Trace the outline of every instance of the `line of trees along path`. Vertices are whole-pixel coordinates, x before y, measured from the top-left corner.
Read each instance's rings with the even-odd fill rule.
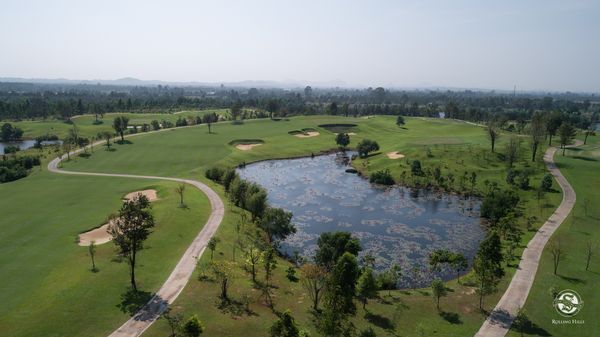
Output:
[[[557,181],[563,192],[563,198],[559,206],[529,242],[523,253],[518,267],[507,289],[492,312],[484,322],[474,337],[502,337],[507,334],[519,309],[524,307],[527,298],[534,281],[543,249],[555,231],[568,216],[575,204],[576,194],[573,188],[562,174],[556,165],[553,158],[557,148],[551,146],[544,155],[544,161],[548,169]],[[579,146],[584,143],[576,139],[575,146]]]
[[[206,248],[209,241],[215,234],[224,216],[224,205],[217,193],[205,184],[195,180],[167,177],[120,174],[67,171],[59,168],[59,163],[67,158],[66,154],[61,157],[56,158],[48,164],[48,170],[55,173],[77,175],[113,177],[162,180],[174,181],[191,185],[200,190],[208,197],[211,205],[211,213],[205,225],[185,252],[168,278],[147,304],[143,307],[125,323],[112,333],[108,337],[126,337],[139,336],[157,320],[162,312],[176,299],[190,279],[198,261]],[[72,155],[82,152],[83,148],[69,153]],[[104,141],[97,141],[94,145],[101,145]]]

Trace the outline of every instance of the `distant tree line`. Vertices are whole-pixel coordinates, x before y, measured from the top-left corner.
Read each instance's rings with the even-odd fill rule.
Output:
[[[320,89],[308,87],[291,90],[232,87],[197,87],[82,85],[18,83],[0,83],[0,119],[26,119],[55,117],[65,119],[84,113],[100,115],[110,112],[167,112],[185,109],[230,108],[232,119],[245,118],[283,117],[297,115],[325,114],[347,116],[378,115],[395,115],[436,117],[443,111],[445,117],[478,122],[495,120],[499,127],[519,128],[531,119],[535,111],[562,113],[572,125],[585,130],[592,121],[592,116],[600,112],[600,104],[595,94],[569,93],[512,93],[488,91],[412,90],[389,90],[381,87],[362,89]],[[510,120],[518,123],[509,125]]]

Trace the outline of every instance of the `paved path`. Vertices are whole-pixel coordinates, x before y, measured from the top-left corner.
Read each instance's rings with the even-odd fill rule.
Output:
[[[66,171],[59,168],[59,163],[67,157],[65,155],[51,161],[48,165],[48,170],[55,173],[92,176],[120,177],[142,179],[166,180],[180,182],[192,185],[205,193],[211,203],[211,215],[202,229],[188,248],[166,281],[146,305],[108,337],[126,337],[139,336],[152,325],[169,304],[173,303],[190,279],[195,268],[197,260],[203,253],[209,240],[216,232],[224,216],[224,204],[216,192],[206,185],[198,181],[193,180],[165,177],[122,174],[97,173]],[[99,141],[93,145],[101,145],[104,141]],[[74,155],[82,150],[77,150],[70,153]]]
[[[563,191],[563,198],[559,206],[529,242],[522,255],[518,268],[505,292],[490,315],[485,321],[475,336],[480,337],[502,337],[506,335],[519,308],[524,306],[530,290],[534,281],[543,249],[554,232],[566,218],[574,206],[576,199],[575,191],[557,167],[553,158],[557,148],[551,147],[545,152],[544,161],[549,171],[554,177]],[[579,146],[584,144],[577,139],[574,146]]]

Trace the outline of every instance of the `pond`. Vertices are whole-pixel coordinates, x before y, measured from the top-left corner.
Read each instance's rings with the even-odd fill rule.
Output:
[[[25,150],[34,147],[36,142],[35,140],[23,140],[19,141],[1,142],[0,143],[0,155],[4,154],[4,148],[10,146],[18,146],[21,150]],[[59,140],[55,140],[57,141],[42,141],[42,145],[47,145],[60,144],[63,142]]]
[[[485,228],[480,224],[479,215],[480,200],[473,198],[467,198],[456,195],[401,187],[384,187],[370,184],[366,179],[345,171],[350,168],[346,154],[338,153],[308,158],[263,161],[248,165],[237,171],[242,178],[259,184],[267,190],[269,203],[273,206],[283,208],[293,213],[293,220],[298,232],[281,243],[282,252],[291,255],[296,251],[310,259],[317,248],[316,243],[320,233],[330,231],[348,231],[360,240],[363,250],[360,257],[368,253],[375,257],[375,269],[382,270],[397,262],[402,268],[403,274],[402,285],[426,285],[434,276],[428,270],[428,257],[430,252],[436,249],[447,249],[463,253],[471,260],[485,234]],[[450,270],[446,269],[435,275],[447,280],[455,276]]]

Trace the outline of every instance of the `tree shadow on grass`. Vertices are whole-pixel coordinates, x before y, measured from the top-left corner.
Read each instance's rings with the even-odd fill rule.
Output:
[[[560,278],[573,284],[585,284],[588,283],[584,280],[579,278],[574,277],[570,277],[566,276],[558,275]]]
[[[463,322],[460,318],[459,314],[454,312],[450,312],[440,311],[439,314],[443,319],[452,324],[463,324]]]
[[[121,295],[121,302],[117,306],[123,313],[127,313],[132,316],[149,301],[152,297],[152,293],[143,291],[135,291],[132,289],[130,289]]]
[[[366,312],[364,316],[365,319],[372,324],[383,329],[388,330],[394,330],[395,326],[393,322],[388,318],[384,316],[378,314],[374,314],[370,312]]]
[[[123,145],[130,145],[134,143],[132,142],[131,141],[126,139],[127,140],[119,140],[115,141],[116,144]]]

